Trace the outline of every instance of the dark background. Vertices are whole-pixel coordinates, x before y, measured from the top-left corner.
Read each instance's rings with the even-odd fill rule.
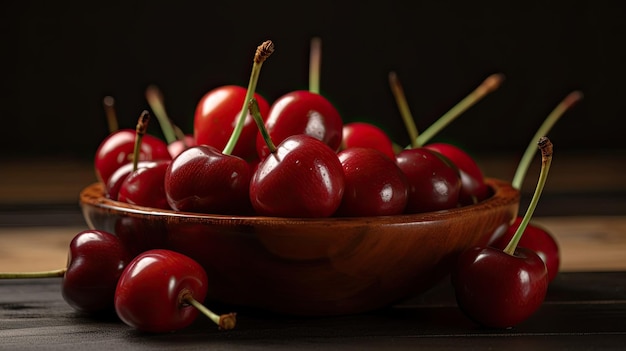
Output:
[[[149,107],[143,95],[148,84],[156,84],[163,91],[169,116],[187,132],[192,132],[194,106],[206,91],[223,84],[247,85],[255,48],[268,38],[276,44],[276,52],[264,63],[257,90],[270,101],[291,90],[307,88],[309,39],[314,36],[322,37],[321,92],[338,107],[345,121],[370,120],[389,132],[399,145],[409,143],[386,78],[390,70],[398,72],[418,126],[421,131],[469,93],[490,74],[500,72],[506,75],[505,83],[441,132],[436,138],[457,143],[472,152],[522,152],[545,117],[572,90],[581,90],[586,98],[563,117],[549,134],[557,149],[606,151],[625,148],[621,125],[624,102],[626,14],[624,2],[586,1],[489,2],[459,1],[318,1],[303,2],[231,1],[3,1],[0,9],[0,36],[3,56],[0,103],[0,156],[60,156],[89,159],[108,131],[101,100],[107,95],[115,96],[120,126],[133,128],[141,111]],[[158,123],[150,123],[150,132],[160,136]]]

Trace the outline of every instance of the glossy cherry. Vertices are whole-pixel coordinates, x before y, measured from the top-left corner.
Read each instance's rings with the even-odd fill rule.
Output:
[[[339,149],[342,138],[343,121],[338,111],[332,103],[322,95],[306,90],[296,90],[288,93],[278,98],[270,107],[269,114],[264,123],[270,137],[276,145],[280,143],[288,137],[297,134],[306,134],[322,141],[334,151]],[[269,155],[270,151],[262,135],[257,134],[256,145],[259,158],[263,159]]]
[[[558,274],[560,265],[560,255],[559,246],[555,238],[547,229],[535,224],[529,223],[525,229],[523,235],[519,241],[519,246],[529,248],[538,254],[545,263],[548,273],[548,281],[551,283]],[[518,216],[504,234],[496,239],[491,245],[500,249],[504,249],[511,240],[519,227],[523,217]]]
[[[132,157],[134,150],[136,131],[132,129],[120,129],[107,136],[100,144],[95,155],[95,170],[97,178],[101,183],[106,183],[111,175],[121,166],[133,161]],[[139,161],[146,160],[161,160],[159,159],[172,160],[166,142],[152,135],[147,134],[143,136],[141,145]]]
[[[248,163],[242,158],[232,155],[226,155],[214,147],[207,145],[198,145],[184,151],[170,163],[164,177],[165,191],[169,205],[173,209],[179,211],[224,214],[242,214],[248,212],[250,208],[249,195],[248,191],[251,174]]]
[[[365,122],[350,122],[343,125],[341,148],[342,150],[354,147],[370,147],[378,150],[389,157],[391,160],[395,159],[395,153],[392,140],[389,137],[381,128],[373,124]]]
[[[511,328],[527,319],[539,309],[545,297],[549,283],[548,271],[544,262],[538,254],[532,250],[518,245],[536,206],[545,183],[552,156],[552,144],[548,138],[543,137],[537,142],[542,152],[542,166],[538,184],[528,209],[515,233],[504,249],[488,246],[473,247],[460,253],[456,266],[452,270],[451,279],[458,305],[466,315],[480,325],[492,328]]]
[[[74,236],[70,243],[69,247],[67,268],[62,280],[62,295],[64,299],[70,306],[79,311],[89,313],[105,313],[114,311],[114,297],[116,286],[124,268],[132,259],[131,255],[122,244],[118,237],[111,233],[99,230],[85,230]]]
[[[196,107],[194,118],[194,136],[196,145],[209,145],[221,150],[225,147],[234,129],[245,101],[247,89],[236,85],[226,85],[212,89],[201,98]],[[246,159],[257,158],[256,145],[257,127],[252,117],[248,115],[245,120],[239,139],[231,154]],[[270,104],[259,94],[255,93],[254,97],[257,99],[262,117],[267,118]]]
[[[337,153],[343,168],[345,177],[345,188],[340,207],[336,212],[336,216],[378,216],[403,214],[408,200],[408,182],[405,175],[395,162],[395,161],[376,149],[367,147],[351,147]]]
[[[422,147],[403,150],[396,155],[396,163],[406,176],[409,184],[408,193],[408,200],[405,212],[410,213],[416,213],[436,211],[453,208],[458,206],[461,187],[461,179],[457,168],[448,160],[436,152]]]
[[[125,178],[120,186],[118,194],[118,201],[120,201],[135,205],[163,209],[171,209],[165,191],[165,174],[172,160],[158,160],[151,163],[144,167],[139,167],[133,171]]]
[[[461,253],[451,277],[455,291],[456,300],[461,310],[471,319],[483,326],[493,328],[511,328],[524,321],[537,311],[544,301],[548,285],[548,274],[545,265],[539,256],[532,250],[522,247],[517,247],[513,255],[493,247],[475,247]]]
[[[200,311],[206,314],[223,329],[232,329],[235,324],[235,315],[231,314],[222,318],[205,309],[201,304],[207,295],[208,287],[207,275],[201,265],[189,257],[174,251],[162,249],[152,249],[144,252],[135,257],[125,268],[116,286],[114,301],[115,310],[119,318],[128,325],[142,331],[157,333],[176,331],[184,328],[193,323]]]
[[[125,179],[134,171],[135,167],[132,161],[128,163],[123,165],[113,172],[105,184],[105,195],[109,198],[113,200],[117,200],[120,188]],[[171,160],[159,160],[155,161],[138,161],[136,168],[148,168],[153,167],[163,162],[168,162]]]
[[[250,182],[250,200],[255,211],[261,215],[281,217],[327,217],[332,215],[340,205],[344,190],[345,178],[342,165],[335,151],[322,141],[306,134],[296,134],[286,138],[277,146],[276,150],[260,162]]]
[[[484,175],[481,169],[473,158],[464,150],[452,144],[440,142],[423,145],[426,148],[435,151],[446,157],[458,168],[460,175],[462,184],[459,199],[462,206],[479,202],[489,197],[491,192],[484,180]]]

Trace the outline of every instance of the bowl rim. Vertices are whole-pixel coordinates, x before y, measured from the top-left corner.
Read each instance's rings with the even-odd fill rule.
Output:
[[[439,221],[458,216],[464,213],[491,209],[520,202],[520,191],[512,186],[510,182],[495,178],[485,178],[485,182],[492,190],[492,196],[478,203],[450,209],[422,213],[381,216],[357,217],[334,217],[306,218],[276,217],[253,215],[248,216],[242,215],[210,214],[159,209],[135,205],[110,199],[104,195],[104,184],[100,182],[92,183],[81,190],[79,197],[79,204],[81,208],[90,207],[99,208],[108,212],[139,216],[178,218],[186,220],[215,221],[230,221],[235,220],[240,224],[247,224],[252,225],[260,223],[268,224],[301,223],[316,224],[354,222],[365,223],[396,224],[426,221]]]

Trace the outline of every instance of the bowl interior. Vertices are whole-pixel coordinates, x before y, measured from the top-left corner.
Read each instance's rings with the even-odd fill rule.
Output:
[[[104,196],[103,185],[98,182],[88,186],[80,193],[80,202],[85,220],[90,228],[115,233],[134,254],[152,248],[167,248],[189,255],[203,265],[209,278],[209,299],[228,304],[256,308],[278,313],[298,315],[332,315],[358,313],[379,308],[426,291],[448,274],[457,255],[470,246],[484,244],[504,230],[518,214],[520,193],[508,183],[497,179],[486,179],[494,194],[478,204],[443,211],[399,216],[338,218],[282,218],[251,216],[247,217],[187,213],[141,207],[110,200]]]

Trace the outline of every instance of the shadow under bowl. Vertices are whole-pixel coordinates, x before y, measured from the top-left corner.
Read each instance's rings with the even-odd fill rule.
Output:
[[[166,248],[185,254],[198,261],[207,271],[209,286],[207,300],[283,314],[309,316],[345,315],[375,310],[414,296],[426,291],[448,275],[458,254],[471,246],[486,244],[505,229],[518,214],[520,193],[507,182],[489,178],[487,182],[494,193],[491,197],[477,204],[442,211],[406,215],[350,218],[287,218],[217,215],[177,212],[136,206],[106,199],[102,183],[95,183],[84,188],[80,195],[80,203],[85,220],[90,228],[115,233],[134,254],[152,248]]]

